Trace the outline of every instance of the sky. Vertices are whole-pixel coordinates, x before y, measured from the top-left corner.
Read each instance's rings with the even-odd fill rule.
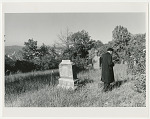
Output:
[[[24,42],[25,42],[29,41],[27,40],[33,38],[33,40],[37,41],[37,42],[40,47],[43,43],[47,45],[51,45],[57,42],[58,42],[58,36],[61,32],[65,34],[67,27],[69,31],[74,33],[83,30],[87,31],[93,40],[99,40],[103,42],[103,43],[107,43],[112,40],[112,32],[117,25],[120,25],[126,27],[130,33],[135,34],[142,33],[146,33],[146,17],[145,13],[5,13],[5,46],[9,46],[14,45],[24,46]]]

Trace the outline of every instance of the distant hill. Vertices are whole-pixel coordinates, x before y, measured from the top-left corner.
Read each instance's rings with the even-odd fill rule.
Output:
[[[14,45],[12,46],[5,46],[5,55],[7,55],[12,56],[12,55],[16,57],[18,59],[22,59],[21,51],[22,51],[23,46],[20,46]]]
[[[13,54],[15,50],[16,54],[17,53],[22,50],[23,46],[20,46],[15,45],[11,46],[5,46],[5,54]]]

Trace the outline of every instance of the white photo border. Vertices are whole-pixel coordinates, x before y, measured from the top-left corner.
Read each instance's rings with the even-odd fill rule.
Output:
[[[1,92],[3,102],[2,103],[2,109],[3,113],[2,113],[4,117],[148,117],[149,115],[149,88],[148,84],[149,84],[148,78],[149,78],[148,68],[149,52],[146,52],[146,62],[147,66],[146,71],[146,85],[146,107],[93,107],[78,107],[73,107],[75,108],[68,107],[56,108],[58,107],[40,108],[32,108],[34,107],[26,108],[20,108],[12,107],[14,108],[6,107],[4,105],[4,38],[2,37],[1,58],[2,56],[1,60],[2,71],[1,69],[2,77],[2,94]],[[135,2],[132,3],[128,2],[115,2],[117,3],[111,2],[89,2],[91,3],[85,2],[76,2],[78,3],[70,2],[39,2],[41,3],[35,2],[27,2],[29,3],[21,2],[22,3],[16,2],[17,3],[5,2],[7,3],[2,3],[2,34],[3,37],[4,35],[4,22],[5,22],[4,18],[4,14],[7,13],[76,13],[80,12],[87,13],[93,13],[110,12],[108,13],[115,12],[144,12],[147,14],[146,17],[146,24],[147,28],[146,37],[147,35],[146,42],[146,51],[149,51],[148,47],[149,47],[148,41],[149,37],[148,28],[148,15],[149,17],[148,8],[148,3],[146,2],[139,2],[141,3]],[[108,114],[109,111],[109,116]]]

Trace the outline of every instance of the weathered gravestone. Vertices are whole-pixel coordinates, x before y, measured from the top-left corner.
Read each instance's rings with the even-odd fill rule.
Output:
[[[73,65],[73,63],[69,60],[62,60],[62,61],[59,65],[59,71],[60,75],[58,87],[66,88],[67,89],[72,88],[70,89],[74,89],[78,86],[75,86],[75,82],[79,79],[77,79],[77,75],[75,65]]]
[[[97,54],[98,51],[95,51],[95,55],[92,61],[93,63],[93,68],[95,69],[99,69],[100,65],[100,58]]]

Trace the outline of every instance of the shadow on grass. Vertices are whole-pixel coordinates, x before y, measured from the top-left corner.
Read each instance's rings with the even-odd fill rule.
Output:
[[[127,80],[123,80],[121,81],[116,81],[114,84],[110,85],[110,91],[114,89],[114,88],[118,88],[123,84],[127,82]]]
[[[77,90],[85,86],[89,83],[93,83],[94,81],[90,79],[79,79],[79,81],[75,83],[75,86],[77,86]]]

